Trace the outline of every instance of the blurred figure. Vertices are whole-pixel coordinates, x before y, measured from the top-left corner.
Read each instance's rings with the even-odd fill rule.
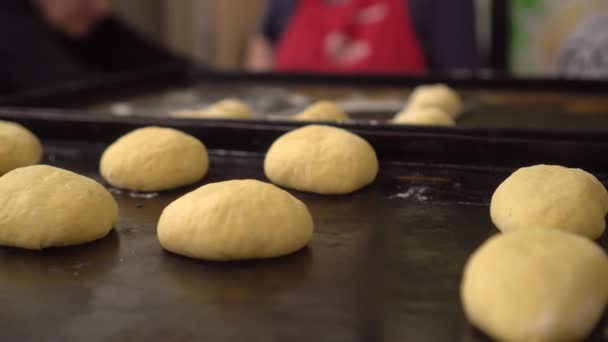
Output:
[[[511,69],[516,75],[529,77],[534,76],[580,78],[592,79],[597,78],[608,79],[608,0],[598,0],[559,1],[549,0],[513,0],[510,4],[512,31],[510,38],[511,62]]]
[[[12,92],[62,83],[68,81],[90,79],[111,73],[175,63],[186,63],[183,59],[176,57],[125,27],[122,23],[112,16],[110,0],[1,0],[0,5],[0,91]]]
[[[474,4],[471,0],[269,0],[259,32],[252,38],[247,59],[247,69],[254,71],[319,72],[398,73],[423,73],[429,70],[442,71],[457,69],[475,69],[479,67],[479,62],[476,38]]]

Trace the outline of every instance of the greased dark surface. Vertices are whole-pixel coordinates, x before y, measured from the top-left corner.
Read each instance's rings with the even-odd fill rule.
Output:
[[[127,193],[115,194],[121,209],[120,219],[110,236],[90,245],[37,252],[0,248],[0,339],[4,341],[130,340],[175,341],[226,341],[230,340],[303,341],[482,341],[487,340],[467,323],[462,312],[458,294],[462,269],[469,254],[485,239],[496,232],[489,218],[489,200],[494,189],[507,174],[509,170],[426,166],[391,163],[384,163],[377,181],[371,186],[350,196],[329,197],[291,192],[307,204],[315,220],[316,231],[310,247],[291,256],[272,260],[231,263],[212,263],[186,259],[163,251],[157,241],[155,232],[157,219],[165,206],[184,193],[206,183],[239,178],[263,179],[262,156],[215,151],[209,174],[200,184],[149,198]],[[46,142],[47,163],[97,178],[97,161],[104,146],[85,143]],[[604,321],[591,340],[608,340],[608,322]],[[607,175],[598,175],[604,182]],[[601,243],[608,246],[605,236]]]

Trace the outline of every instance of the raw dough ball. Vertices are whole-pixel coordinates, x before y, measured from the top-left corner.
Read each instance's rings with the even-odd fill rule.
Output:
[[[397,124],[416,125],[452,126],[456,124],[452,117],[439,108],[433,107],[425,107],[427,108],[414,109],[410,112],[403,112],[399,114],[394,118],[393,123]]]
[[[466,265],[461,287],[461,297],[467,317],[476,326],[495,339],[503,341],[580,341],[591,332],[599,320],[608,301],[608,259],[603,250],[588,239],[572,234],[555,230],[521,230],[492,237],[474,253]]]
[[[42,145],[36,136],[28,130],[19,124],[0,120],[0,176],[16,168],[33,165],[39,163],[42,158]]]
[[[411,111],[415,109],[430,107],[438,107],[454,118],[456,118],[461,114],[462,108],[462,101],[459,95],[454,90],[443,84],[437,84],[433,85],[420,86],[415,89],[410,98],[406,111]]]
[[[310,125],[287,133],[274,142],[266,156],[264,166],[266,175],[273,183],[298,190],[323,194],[344,194],[351,193],[372,183],[375,179],[378,172],[378,161],[374,149],[362,138],[343,129],[326,126]]]
[[[302,112],[292,117],[293,120],[298,121],[344,121],[349,119],[348,115],[334,103],[329,101],[318,101],[306,109]]]
[[[580,169],[571,169],[560,166],[544,165],[539,165],[519,169],[504,181],[497,189],[492,197],[491,208],[491,218],[500,231],[507,231],[525,229],[556,229],[568,231],[595,239],[601,236],[605,229],[605,217],[608,210],[608,194],[602,184],[592,175]]]
[[[287,192],[273,185],[254,180],[237,180],[206,185],[178,199],[165,208],[160,218],[158,226],[158,237],[163,248],[177,254],[199,259],[225,261],[230,260],[271,258],[289,254],[301,249],[309,243],[313,232],[313,220],[306,206]]]
[[[147,127],[135,130],[119,139],[105,150],[101,158],[100,171],[104,179],[113,186],[138,191],[150,192],[167,190],[177,188],[197,182],[207,173],[209,164],[207,151],[202,142],[192,136],[171,128]]]
[[[44,165],[36,165],[13,170],[0,178],[0,245],[36,250],[47,248],[82,244],[102,238],[109,233],[118,216],[118,206],[111,194],[100,184],[89,178],[64,170]]]
[[[252,119],[254,116],[253,112],[247,104],[237,99],[224,99],[208,107],[201,110],[185,110],[173,112],[171,116],[185,118],[204,118],[227,119]]]

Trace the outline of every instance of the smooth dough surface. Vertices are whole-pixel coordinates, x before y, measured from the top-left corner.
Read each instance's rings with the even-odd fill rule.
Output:
[[[476,326],[495,339],[503,341],[580,341],[589,334],[600,319],[608,300],[608,259],[603,250],[589,239],[569,233],[556,230],[521,230],[495,236],[482,245],[469,259],[465,269],[461,287],[461,297],[467,317]]]
[[[16,168],[33,165],[38,163],[42,160],[43,151],[42,146],[39,140],[34,134],[24,127],[16,123],[0,120],[0,176]]]
[[[206,108],[198,110],[182,110],[173,112],[171,116],[185,118],[199,118],[232,119],[251,119],[255,116],[250,106],[241,100],[229,98],[220,101]]]
[[[236,180],[206,185],[178,199],[165,208],[158,223],[158,238],[164,248],[174,253],[198,259],[224,261],[233,260],[270,258],[290,254],[306,246],[310,241],[313,231],[313,220],[306,206],[287,192],[273,185],[255,180]]]
[[[112,185],[121,188],[145,192],[169,190],[194,183],[202,179],[208,170],[209,162],[207,150],[201,141],[192,136],[171,128],[147,127],[132,131],[119,139],[105,150],[102,156],[100,164],[100,172],[104,179]]]
[[[608,210],[608,194],[605,188],[594,176],[583,170],[551,165],[537,165],[519,169],[510,176],[496,189],[491,202],[491,217],[498,229],[505,232],[522,229],[559,229],[582,235],[595,240],[602,235],[605,229],[605,217]]]
[[[343,129],[333,127],[317,125],[310,125],[292,131],[282,136],[273,143],[266,156],[264,166],[266,176],[274,183],[286,187],[298,190],[323,194],[346,194],[351,193],[372,183],[376,178],[378,171],[378,161],[375,151],[369,143],[360,137]]]
[[[441,109],[446,113],[454,118],[460,116],[462,109],[462,100],[458,94],[458,93],[449,87],[443,84],[437,84],[433,85],[425,85],[417,87],[411,95],[407,106],[406,111],[412,111],[415,109],[430,107],[437,107]]]
[[[292,117],[293,120],[298,121],[336,121],[336,122],[348,120],[349,118],[348,114],[346,113],[334,103],[330,101],[318,101],[310,106],[306,109],[300,113]]]
[[[393,123],[397,124],[414,125],[450,126],[455,126],[455,122],[453,118],[438,107],[427,107],[425,108],[413,109],[409,112],[404,112],[400,113],[394,118]]]
[[[101,185],[93,180],[69,171],[45,165],[36,165],[13,170],[0,178],[0,245],[36,250],[52,247],[57,247],[81,244],[100,239],[109,233],[118,216],[118,206],[111,194]]]

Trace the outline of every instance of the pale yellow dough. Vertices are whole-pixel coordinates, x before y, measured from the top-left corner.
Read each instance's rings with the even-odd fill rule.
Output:
[[[460,116],[462,109],[462,100],[458,93],[449,87],[443,84],[436,84],[432,85],[425,85],[417,87],[412,94],[406,108],[407,112],[422,108],[433,107],[439,108],[455,119]]]
[[[16,123],[0,120],[0,176],[16,168],[33,165],[38,163],[42,160],[43,151],[42,146],[38,138],[26,128]]]
[[[198,259],[224,261],[234,260],[271,258],[290,254],[306,246],[311,239],[313,231],[313,220],[306,206],[287,192],[273,185],[254,180],[237,180],[206,185],[178,199],[165,208],[158,223],[158,238],[164,248],[174,253]]]
[[[286,187],[298,190],[323,194],[346,194],[351,193],[372,183],[375,179],[378,172],[378,161],[375,151],[369,143],[360,137],[343,129],[328,126],[310,125],[287,133],[275,141],[266,155],[264,166],[266,176],[274,183]]]
[[[252,109],[244,102],[237,99],[228,98],[220,101],[206,108],[198,110],[182,110],[173,112],[171,116],[185,118],[232,119],[252,119],[254,116]]]
[[[428,107],[424,108],[414,109],[409,112],[401,112],[393,119],[393,123],[397,124],[412,125],[420,125],[443,126],[455,126],[455,122],[453,118],[438,107]]]
[[[306,109],[300,113],[292,117],[293,120],[298,121],[337,121],[335,122],[345,121],[349,119],[348,114],[338,107],[335,103],[328,101],[318,101],[310,106]]]
[[[594,176],[583,170],[551,165],[538,165],[519,169],[510,176],[496,189],[491,202],[491,218],[499,230],[504,231],[536,229],[559,229],[582,235],[595,240],[602,235],[605,229],[605,217],[608,210],[608,194],[605,188]]]
[[[492,237],[470,257],[465,269],[461,287],[461,297],[467,317],[473,324],[492,337],[501,341],[579,341],[588,336],[600,319],[608,300],[608,259],[603,250],[589,239],[557,230],[521,230]]]
[[[174,129],[157,127],[148,127],[135,130],[119,139],[105,150],[101,158],[100,167],[101,174],[106,181],[115,187],[146,192],[161,191],[177,188],[197,182],[204,177],[208,170],[209,164],[208,154],[205,146],[197,138]]]
[[[104,237],[109,233],[118,216],[118,206],[111,194],[101,185],[93,180],[66,170],[44,165],[36,165],[13,170],[0,178],[0,245],[34,250],[87,243]]]

